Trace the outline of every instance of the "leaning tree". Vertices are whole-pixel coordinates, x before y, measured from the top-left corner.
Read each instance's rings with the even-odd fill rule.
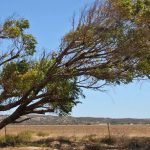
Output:
[[[35,52],[37,42],[33,36],[29,34],[26,34],[25,29],[29,27],[29,22],[24,19],[8,19],[1,25],[0,32],[0,38],[5,44],[2,49],[8,48],[8,51],[1,50],[0,59],[0,89],[0,111],[3,112],[13,109],[12,113],[6,118],[0,122],[0,129],[8,124],[25,120],[18,120],[21,116],[32,113],[41,114],[52,112],[63,115],[71,112],[73,106],[77,104],[80,96],[83,96],[82,92],[82,88],[101,90],[103,86],[112,84],[114,85],[123,83],[126,84],[136,79],[146,79],[150,78],[150,0],[108,0],[103,3],[99,1],[94,2],[90,7],[83,9],[78,20],[73,18],[71,31],[62,38],[58,51],[48,53],[44,53],[40,59],[36,60],[31,57]]]

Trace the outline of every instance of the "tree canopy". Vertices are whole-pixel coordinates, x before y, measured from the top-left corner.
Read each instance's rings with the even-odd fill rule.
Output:
[[[8,19],[1,25],[0,32],[0,40],[9,45],[9,51],[0,54],[0,64],[1,68],[0,73],[0,111],[7,111],[15,107],[15,111],[9,116],[0,122],[0,128],[2,128],[6,125],[12,123],[17,122],[20,117],[27,114],[34,113],[42,114],[48,112],[54,112],[62,115],[67,114],[72,111],[73,106],[79,103],[79,97],[84,96],[81,89],[84,88],[99,90],[104,86],[112,84],[114,85],[123,83],[126,84],[131,82],[136,79],[150,79],[150,0],[107,0],[103,3],[96,1],[90,6],[82,11],[78,20],[73,17],[71,30],[62,39],[58,51],[50,52],[47,54],[43,52],[43,56],[38,60],[33,59],[34,52],[35,54],[37,41],[31,34],[26,34],[25,30],[30,27],[27,19]]]

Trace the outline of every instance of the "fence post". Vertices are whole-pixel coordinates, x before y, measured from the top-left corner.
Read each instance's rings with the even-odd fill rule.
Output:
[[[6,142],[7,130],[6,125],[4,128],[5,136],[4,134],[5,138],[5,142]]]
[[[111,139],[110,128],[110,123],[107,123],[108,133],[109,139]]]

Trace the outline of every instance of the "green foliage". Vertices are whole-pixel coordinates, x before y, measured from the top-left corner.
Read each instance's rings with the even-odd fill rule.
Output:
[[[24,54],[27,55],[33,55],[36,50],[35,50],[37,42],[35,38],[31,34],[27,34],[25,33],[25,29],[28,29],[30,27],[29,22],[28,20],[22,19],[14,20],[16,19],[10,19],[4,22],[3,27],[1,33],[3,35],[3,39],[15,39],[13,40],[19,39],[16,41],[19,41],[18,46],[19,49],[19,44],[23,44]]]
[[[19,19],[21,20],[9,20],[5,22],[3,26],[3,30],[4,34],[8,36],[10,38],[16,38],[22,35],[23,34],[23,30],[29,28],[29,21],[24,19]]]
[[[3,87],[3,88],[7,90],[7,93],[18,95],[19,98],[21,96],[34,85],[43,80],[45,77],[49,68],[52,66],[53,62],[54,61],[50,60],[33,61],[31,62],[24,60],[18,62],[14,62],[6,64],[1,73],[0,78],[0,82]],[[49,103],[49,107],[53,108],[55,112],[61,115],[69,114],[72,110],[73,106],[79,103],[77,100],[82,93],[81,89],[76,86],[76,80],[77,79],[74,78],[70,79],[57,79],[57,81],[48,83],[44,88],[45,92],[50,93],[52,92],[51,96],[53,97],[53,94],[56,98],[54,100]],[[63,100],[58,100],[61,98]]]
[[[3,26],[3,30],[4,34],[10,38],[14,38],[19,37],[21,33],[20,28],[16,26],[15,21],[11,20],[9,22],[9,20],[5,22]]]
[[[112,11],[115,11],[112,13],[117,13],[117,14],[120,19],[124,19],[125,20],[130,18],[132,13],[132,0],[108,0],[107,2],[111,3],[109,4],[112,5]]]
[[[23,60],[19,62],[14,62],[6,64],[1,73],[1,75],[0,79],[1,83],[5,89],[11,93],[12,92],[17,90],[17,92],[19,95],[23,93],[24,93],[24,91],[28,90],[33,82],[34,82],[33,80],[35,76],[33,75],[36,74],[32,71],[33,72],[29,72],[29,64],[30,66],[29,62],[28,62],[24,60]],[[23,82],[25,83],[27,84],[23,84]]]
[[[94,43],[93,41],[99,41],[100,47],[104,47],[103,55],[102,60],[106,61],[110,59],[111,63],[107,65],[102,69],[97,67],[96,69],[90,70],[90,73],[98,79],[104,80],[109,83],[119,84],[124,83],[126,84],[132,82],[134,78],[143,77],[149,75],[149,68],[150,64],[147,60],[150,54],[149,52],[150,46],[148,41],[150,40],[150,32],[149,28],[150,20],[150,6],[148,0],[134,0],[136,1],[128,0],[110,0],[106,1],[109,7],[105,6],[106,8],[106,15],[108,15],[108,18],[98,22],[97,16],[102,14],[98,14],[97,10],[93,8],[93,17],[87,10],[87,15],[83,17],[83,23],[73,32],[68,33],[65,38],[66,42],[70,43],[71,40],[76,38],[78,39],[74,48],[82,45],[84,48],[89,49],[93,47]],[[83,51],[79,53],[83,56],[87,54]],[[94,54],[100,55],[98,49]],[[91,61],[94,60],[93,53],[91,55]],[[92,18],[90,24],[87,23],[90,18]],[[108,54],[115,49],[113,54]],[[98,63],[102,58],[97,59]],[[105,9],[103,10],[102,11],[105,15]],[[87,16],[91,15],[90,17]],[[106,52],[106,58],[105,54]]]
[[[82,92],[80,88],[76,87],[76,83],[75,79],[71,79],[73,80],[66,80],[56,81],[58,82],[51,85],[50,83],[47,87],[47,90],[53,90],[54,92],[53,94],[58,96],[59,97],[63,99],[63,101],[55,100],[57,101],[51,102],[51,104],[52,106],[59,115],[63,115],[68,114],[71,112],[73,107],[79,103],[80,102],[76,100],[78,99],[81,94],[82,96]]]
[[[28,20],[22,19],[21,20],[17,20],[16,22],[16,26],[20,28],[21,29],[25,29],[30,27],[29,22]]]
[[[23,39],[25,46],[25,50],[27,55],[33,55],[35,51],[35,49],[37,42],[34,37],[30,34],[25,34],[23,35]]]
[[[52,98],[54,94],[55,98],[56,96],[55,100],[51,101],[49,104],[54,110],[54,111],[60,115],[64,115],[69,114],[72,110],[72,108],[80,102],[78,100],[79,96],[85,97],[84,96],[82,93],[82,90],[78,87],[76,85],[77,80],[74,76],[73,78],[67,79],[57,78],[57,80],[53,82],[48,83],[44,88],[46,92],[52,92],[52,96],[51,94]],[[34,80],[35,79],[39,80],[36,82],[43,80],[47,73],[50,67],[55,63],[55,59],[47,60],[48,59],[43,59],[39,62],[34,62],[33,67],[35,69],[33,69],[37,76],[34,76]],[[63,70],[61,69],[57,69],[56,67],[56,71],[54,68],[54,73],[57,74]],[[63,100],[58,100],[61,99]]]

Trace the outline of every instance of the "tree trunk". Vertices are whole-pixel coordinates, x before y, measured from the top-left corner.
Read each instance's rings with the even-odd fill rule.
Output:
[[[7,125],[13,123],[15,121],[17,120],[15,119],[21,118],[19,117],[25,114],[25,108],[24,110],[25,105],[21,105],[23,106],[18,107],[16,111],[8,117],[4,119],[4,120],[0,122],[0,129],[1,129]]]
[[[13,122],[15,122],[13,121],[19,118],[20,117],[16,114],[13,114],[11,115],[3,120],[3,121],[0,122],[0,129],[1,129],[7,125]]]

